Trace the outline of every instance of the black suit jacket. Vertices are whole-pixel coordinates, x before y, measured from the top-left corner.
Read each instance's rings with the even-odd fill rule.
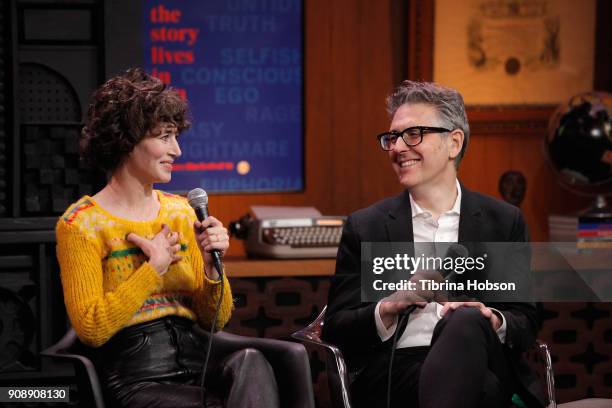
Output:
[[[374,359],[387,355],[386,351],[390,346],[391,340],[383,343],[377,333],[374,315],[376,303],[361,303],[360,276],[361,242],[413,242],[412,216],[408,190],[397,196],[386,199],[350,215],[345,224],[337,256],[336,271],[331,283],[323,334],[325,339],[339,346],[344,353],[350,372],[356,372]],[[462,193],[458,241],[469,247],[468,243],[481,242],[528,242],[527,227],[519,209],[494,198],[470,191],[461,185]],[[494,307],[502,313],[506,321],[506,341],[504,347],[506,355],[520,385],[519,394],[529,406],[544,406],[541,388],[520,354],[535,342],[538,324],[535,305],[530,303],[496,303],[487,305]]]

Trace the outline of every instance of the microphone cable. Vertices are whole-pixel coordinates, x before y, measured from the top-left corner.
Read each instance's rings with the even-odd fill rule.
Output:
[[[207,407],[206,396],[206,389],[204,386],[205,377],[212,349],[213,338],[214,330],[219,315],[220,307],[224,294],[224,273],[221,265],[215,262],[215,269],[216,267],[219,274],[219,280],[218,280],[221,284],[221,288],[220,295],[218,299],[216,304],[215,311],[211,325],[207,349],[202,371],[200,383],[202,403],[203,407]],[[204,276],[206,273],[204,269]]]
[[[393,338],[392,347],[391,351],[388,371],[387,392],[387,408],[391,408],[391,395],[392,373],[392,369],[398,338],[398,332],[400,331],[400,327],[403,327],[403,323],[418,306],[416,305],[411,305],[399,315],[401,316],[398,322],[396,328]]]

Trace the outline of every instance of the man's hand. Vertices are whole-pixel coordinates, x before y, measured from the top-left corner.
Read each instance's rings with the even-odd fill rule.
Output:
[[[424,299],[413,295],[407,296],[403,298],[399,292],[395,292],[394,294],[382,300],[379,309],[379,314],[384,325],[387,329],[392,326],[398,314],[406,310],[409,306],[414,305],[422,308],[426,306],[428,302]],[[402,300],[391,300],[395,297]],[[403,292],[412,292],[410,291],[400,291]],[[413,299],[415,300],[408,300]]]
[[[497,312],[486,306],[480,302],[468,301],[470,302],[443,302],[444,306],[440,313],[442,317],[450,310],[455,310],[460,307],[475,307],[479,309],[482,315],[490,321],[493,329],[497,331],[502,324],[502,320],[500,316],[498,316]]]
[[[425,307],[427,303],[435,298],[436,294],[431,291],[421,289],[421,280],[428,280],[441,281],[440,273],[427,271],[421,271],[416,273],[411,277],[410,282],[416,282],[416,290],[403,290],[397,291],[382,300],[379,309],[379,314],[384,325],[387,329],[393,324],[397,315],[406,310],[409,306],[414,305],[421,307]]]

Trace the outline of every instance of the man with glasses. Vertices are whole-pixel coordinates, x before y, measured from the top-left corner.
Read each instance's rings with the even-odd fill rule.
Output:
[[[346,358],[352,381],[352,402],[359,407],[386,407],[389,394],[394,407],[446,408],[455,407],[509,407],[512,393],[517,392],[529,406],[543,406],[543,399],[521,353],[534,342],[537,329],[535,305],[527,303],[485,304],[476,301],[427,303],[428,298],[407,298],[398,293],[377,303],[361,302],[360,274],[361,242],[525,242],[528,238],[527,228],[519,209],[496,199],[469,190],[457,180],[457,169],[467,147],[470,132],[462,96],[457,91],[433,83],[404,81],[387,100],[387,109],[391,117],[390,130],[377,136],[379,145],[389,156],[392,167],[405,191],[352,214],[346,221],[337,257],[336,273],[332,280],[323,336],[340,347]],[[397,330],[398,338],[389,382],[388,372],[394,335]],[[407,319],[398,318],[401,314],[412,310]]]

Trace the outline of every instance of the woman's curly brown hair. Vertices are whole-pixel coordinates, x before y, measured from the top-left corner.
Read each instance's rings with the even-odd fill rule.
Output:
[[[135,68],[127,71],[123,74],[110,79],[94,92],[89,105],[87,122],[81,133],[80,147],[82,159],[90,166],[104,171],[108,174],[114,172],[123,162],[137,144],[162,122],[169,122],[176,126],[179,133],[191,126],[187,102],[173,89],[165,86],[160,79],[148,75],[142,68]]]

